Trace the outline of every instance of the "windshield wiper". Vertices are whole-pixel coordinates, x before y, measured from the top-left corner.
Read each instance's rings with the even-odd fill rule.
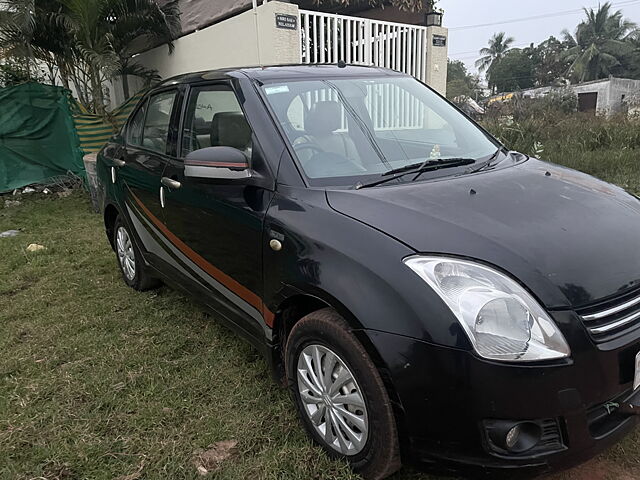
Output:
[[[503,147],[500,147],[490,158],[478,166],[477,167],[468,169],[465,173],[469,174],[472,173],[476,173],[484,170],[485,169],[490,167],[499,154],[503,151]]]
[[[467,158],[451,158],[447,159],[429,159],[423,162],[405,166],[390,170],[382,174],[382,177],[387,177],[369,183],[356,185],[356,189],[371,187],[392,181],[408,174],[415,173],[416,175],[413,180],[416,180],[421,174],[429,171],[433,171],[446,168],[450,168],[472,164],[475,160]]]

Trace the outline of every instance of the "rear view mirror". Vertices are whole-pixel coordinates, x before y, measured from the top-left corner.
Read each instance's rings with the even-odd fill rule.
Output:
[[[222,146],[216,146],[196,150],[188,154],[185,159],[184,164],[185,169],[184,173],[185,177],[196,178],[237,180],[250,178],[251,174],[247,157],[244,153],[234,147]]]

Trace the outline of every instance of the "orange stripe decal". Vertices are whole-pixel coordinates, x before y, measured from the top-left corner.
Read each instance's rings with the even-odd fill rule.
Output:
[[[165,224],[156,217],[151,212],[133,192],[129,191],[132,197],[148,218],[167,238],[170,242],[192,261],[211,276],[245,301],[256,308],[262,315],[266,323],[269,327],[273,327],[275,315],[266,306],[260,297],[210,263],[187,245],[168,229]]]

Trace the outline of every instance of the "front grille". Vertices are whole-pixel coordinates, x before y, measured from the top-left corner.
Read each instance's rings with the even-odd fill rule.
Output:
[[[640,292],[636,291],[635,292],[605,303],[586,308],[578,312],[591,335],[597,340],[602,341],[609,340],[640,327]]]
[[[637,405],[640,401],[640,390],[631,393],[627,392],[612,400],[603,404],[590,408],[587,413],[587,420],[590,432],[593,438],[600,439],[605,437],[615,431],[623,424],[631,420],[633,417],[626,414],[621,414],[618,410],[619,406],[626,403]]]
[[[541,422],[542,432],[541,440],[535,448],[536,451],[556,451],[562,449],[564,446],[558,422],[554,419],[548,419]]]

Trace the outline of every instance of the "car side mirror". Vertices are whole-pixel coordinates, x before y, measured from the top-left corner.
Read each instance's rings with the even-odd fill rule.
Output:
[[[251,172],[247,157],[244,153],[234,147],[222,146],[214,146],[201,149],[191,152],[185,157],[184,166],[184,175],[189,178],[212,179],[240,180],[251,178]]]

